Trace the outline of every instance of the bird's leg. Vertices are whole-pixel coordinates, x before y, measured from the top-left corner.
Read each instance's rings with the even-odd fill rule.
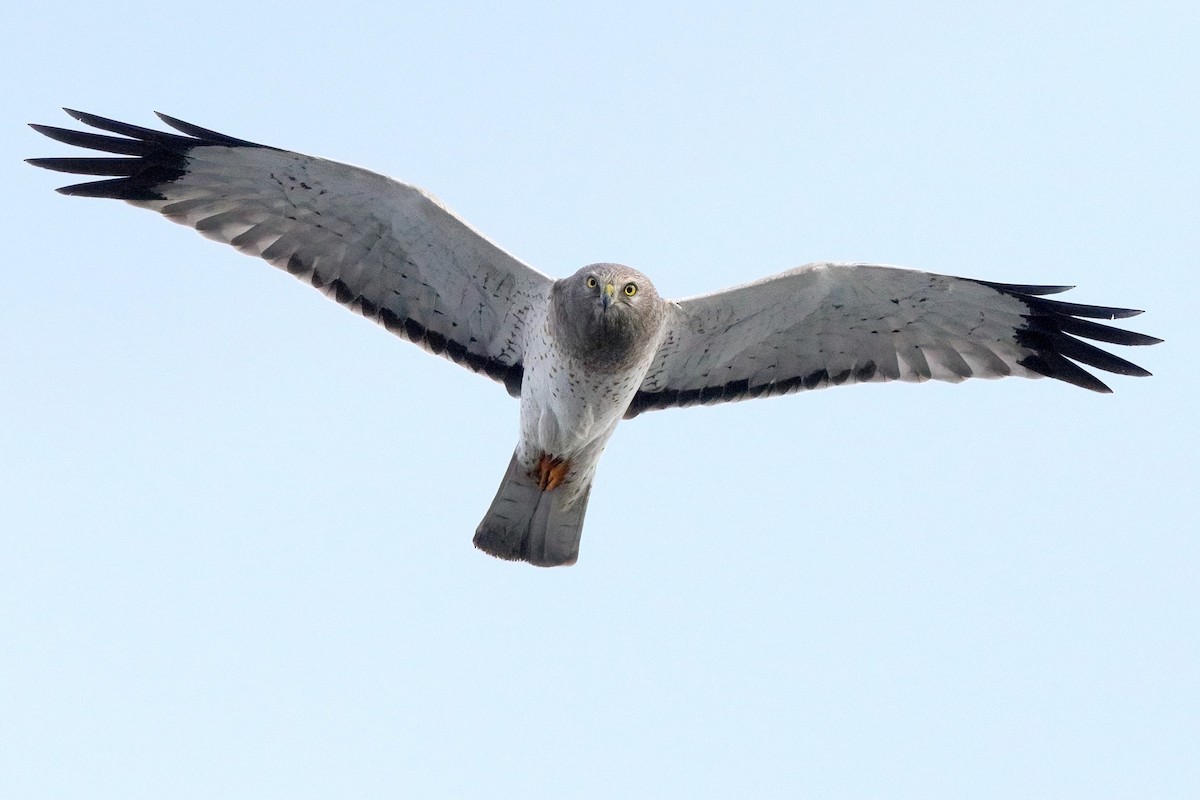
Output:
[[[548,491],[555,489],[565,480],[569,469],[569,463],[560,458],[551,456],[544,452],[539,456],[535,477],[541,490]]]

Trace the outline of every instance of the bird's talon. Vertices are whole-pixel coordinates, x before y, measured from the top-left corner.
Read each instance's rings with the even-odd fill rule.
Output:
[[[538,462],[535,475],[539,488],[543,491],[553,490],[563,483],[569,470],[569,462],[542,452]]]

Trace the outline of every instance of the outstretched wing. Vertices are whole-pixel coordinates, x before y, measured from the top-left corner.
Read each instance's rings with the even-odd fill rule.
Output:
[[[304,279],[334,299],[430,351],[505,383],[511,394],[519,395],[522,372],[523,327],[530,308],[547,300],[551,280],[495,246],[422,190],[363,169],[237,139],[162,115],[160,119],[184,135],[157,131],[68,110],[75,119],[118,137],[38,125],[31,126],[52,139],[119,157],[29,159],[30,164],[57,171],[110,178],[59,188],[63,194],[121,199],[156,212]]]
[[[1122,345],[1151,345],[1161,340],[1089,321],[1134,316],[1140,311],[1066,303],[1042,298],[1071,287],[1009,285],[874,265],[820,263],[808,265],[746,285],[673,303],[664,340],[626,416],[660,408],[724,402],[867,381],[961,381],[969,377],[1048,376],[1099,392],[1110,392],[1107,386],[1075,362],[1118,374],[1144,376],[1149,372],[1075,337]]]

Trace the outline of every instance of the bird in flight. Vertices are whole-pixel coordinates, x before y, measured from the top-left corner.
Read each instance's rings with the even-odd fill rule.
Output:
[[[492,555],[546,567],[576,562],[587,503],[600,455],[620,421],[654,409],[726,402],[864,382],[1047,376],[1098,392],[1111,391],[1084,366],[1122,375],[1145,376],[1149,372],[1084,340],[1120,345],[1150,345],[1160,339],[1095,322],[1133,316],[1140,311],[1046,299],[1070,286],[1005,284],[870,264],[812,263],[744,285],[672,302],[660,297],[646,275],[623,265],[597,262],[557,281],[504,252],[423,190],[364,169],[238,139],[159,114],[173,134],[67,109],[71,117],[106,134],[41,125],[31,127],[52,139],[109,156],[28,159],[38,168],[102,178],[59,188],[66,195],[119,199],[156,212],[290,273],[422,348],[497,380],[520,401],[519,439],[499,489],[474,535],[474,545]]]

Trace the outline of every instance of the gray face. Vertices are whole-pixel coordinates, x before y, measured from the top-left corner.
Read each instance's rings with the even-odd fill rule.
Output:
[[[645,275],[629,267],[608,263],[588,265],[569,277],[556,282],[552,292],[553,322],[556,334],[572,354],[597,369],[619,369],[635,362],[656,342],[656,335],[663,316],[663,304],[653,285]]]

